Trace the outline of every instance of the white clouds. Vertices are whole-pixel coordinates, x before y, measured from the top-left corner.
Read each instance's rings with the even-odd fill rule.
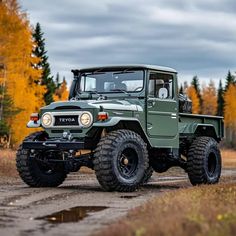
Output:
[[[168,0],[122,0],[118,1],[106,0],[95,1],[75,0],[37,1],[21,0],[24,9],[28,10],[32,23],[40,22],[45,33],[47,47],[53,72],[54,73],[68,70],[77,66],[85,65],[115,63],[141,63],[158,64],[175,67],[185,77],[196,74],[203,77],[218,78],[226,74],[228,69],[234,70],[236,58],[236,19],[235,15],[236,5],[235,0]]]

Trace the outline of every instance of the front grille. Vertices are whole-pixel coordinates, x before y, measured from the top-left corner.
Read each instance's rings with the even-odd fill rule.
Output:
[[[80,130],[70,130],[70,133],[74,133],[74,134],[78,133],[82,133],[82,132],[81,128]]]
[[[78,106],[74,106],[70,105],[72,106],[60,106],[55,108],[55,110],[75,110],[82,109]]]
[[[79,125],[78,116],[79,115],[57,115],[59,116],[54,116],[55,120],[54,126],[74,126]]]
[[[56,134],[61,133],[63,133],[63,130],[52,130],[51,132]]]

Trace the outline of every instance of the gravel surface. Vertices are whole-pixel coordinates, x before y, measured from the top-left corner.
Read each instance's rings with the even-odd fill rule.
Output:
[[[96,179],[94,174],[82,174],[76,173],[68,177],[64,184],[57,188],[29,188],[18,179],[4,178],[0,180],[0,236],[14,235],[21,236],[26,235],[34,236],[43,234],[60,236],[61,235],[90,235],[95,233],[99,230],[116,221],[126,215],[128,211],[165,192],[187,187],[191,186],[185,173],[177,168],[164,174],[159,175],[155,173],[148,184],[144,186],[139,190],[131,193],[105,192],[101,189]],[[236,171],[228,169],[223,171],[223,181],[235,181],[236,177]]]

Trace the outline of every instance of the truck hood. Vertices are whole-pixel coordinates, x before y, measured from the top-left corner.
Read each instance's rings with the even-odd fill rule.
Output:
[[[42,108],[42,110],[54,110],[54,109],[58,110],[62,110],[70,107],[70,109],[83,109],[81,110],[88,109],[98,109],[102,106],[105,110],[114,110],[133,111],[143,111],[143,110],[142,106],[134,104],[131,103],[125,100],[81,100],[79,101],[70,101],[58,102],[54,102],[49,105]]]

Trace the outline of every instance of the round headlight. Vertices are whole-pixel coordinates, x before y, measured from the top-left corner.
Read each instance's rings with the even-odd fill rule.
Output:
[[[42,116],[42,125],[47,127],[51,125],[52,123],[52,116],[50,114],[46,113]]]
[[[92,123],[92,115],[89,113],[83,113],[80,117],[80,122],[83,126],[87,127],[91,125]]]

